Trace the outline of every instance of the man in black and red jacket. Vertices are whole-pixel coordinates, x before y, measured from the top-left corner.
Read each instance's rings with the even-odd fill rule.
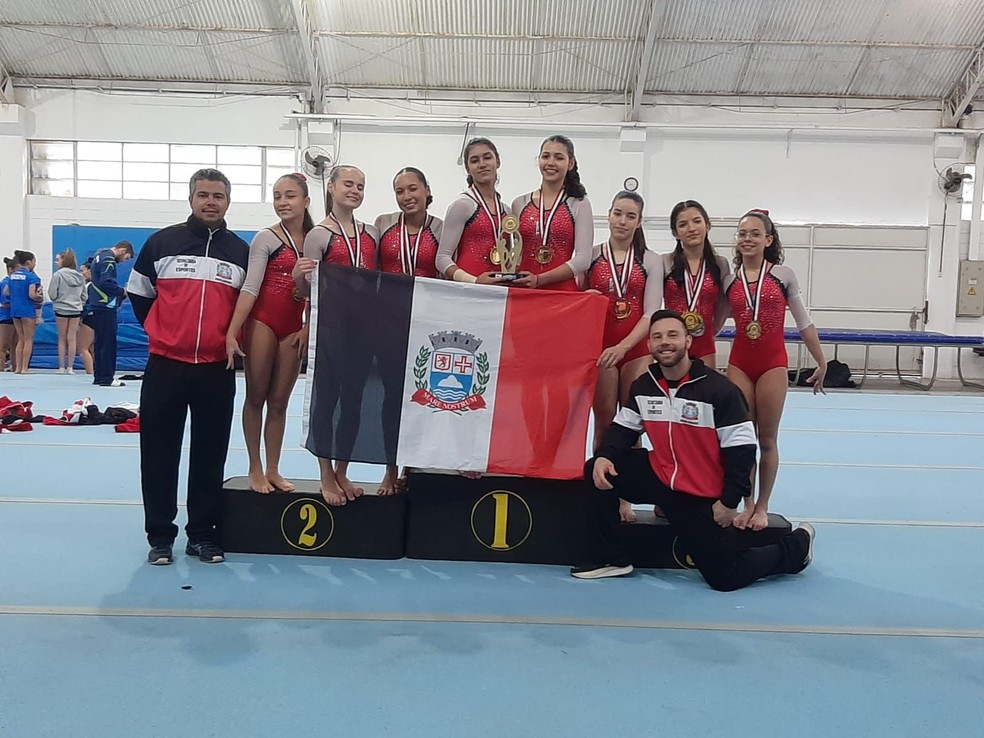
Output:
[[[738,551],[732,524],[740,500],[750,494],[751,475],[757,447],[754,429],[741,391],[722,375],[707,369],[702,362],[688,357],[691,340],[680,314],[663,309],[652,314],[648,346],[656,362],[631,385],[629,399],[607,431],[595,457],[586,464],[585,476],[594,482],[595,491],[588,530],[591,562],[570,570],[574,577],[589,579],[626,575],[634,570],[619,540],[619,497],[632,502],[658,504],[707,583],[718,591],[734,591],[768,575],[800,572],[812,562],[813,526],[806,522],[773,544]],[[647,434],[654,450],[633,448],[643,432]]]
[[[226,368],[225,336],[244,280],[248,259],[248,245],[226,227],[225,216],[230,203],[230,181],[215,168],[196,171],[190,182],[191,215],[186,222],[162,229],[150,236],[137,258],[126,289],[136,316],[148,334],[150,354],[141,389],[140,418],[141,481],[150,564],[165,565],[173,562],[172,548],[176,535],[178,473],[186,416],[191,408],[191,440],[187,500],[186,553],[208,563],[223,562],[224,554],[218,544],[222,515],[222,487],[232,421],[236,373]]]

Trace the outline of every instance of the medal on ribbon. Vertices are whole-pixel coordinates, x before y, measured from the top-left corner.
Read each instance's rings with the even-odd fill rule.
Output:
[[[763,329],[758,320],[761,297],[762,280],[768,270],[766,264],[762,263],[756,284],[755,294],[753,298],[749,282],[746,275],[744,265],[739,267],[738,274],[742,284],[748,308],[752,314],[752,319],[746,327],[745,332],[747,337],[752,340],[758,340],[763,335]]]
[[[301,254],[294,240],[286,226],[281,221],[280,225],[286,237],[289,246],[294,253],[297,259],[301,258]],[[298,287],[295,285],[292,291],[292,299],[297,302],[303,302],[305,298]],[[285,276],[290,276],[290,273],[285,272]]]
[[[613,311],[616,319],[621,320],[627,318],[632,312],[631,305],[626,297],[629,282],[634,265],[634,261],[631,250],[627,251],[621,274],[619,274],[610,241],[605,244],[603,248],[612,276],[612,284],[616,298],[613,303]]]
[[[353,217],[352,221],[353,225],[354,239],[350,239],[345,229],[333,213],[328,216],[338,227],[339,232],[343,239],[350,257],[351,265],[357,268],[362,266],[361,250],[359,247],[359,225],[357,220]]]
[[[700,268],[696,276],[692,275],[689,266],[685,264],[685,278],[684,283],[687,305],[687,309],[682,316],[685,326],[690,334],[696,337],[702,336],[705,331],[705,324],[703,318],[697,311],[699,297],[703,287],[706,270],[706,261],[702,259]]]
[[[415,275],[419,240],[426,224],[424,224],[412,240],[406,225],[403,213],[401,213],[399,218],[400,240],[400,253],[402,269],[404,274],[411,276]]]
[[[498,204],[498,195],[496,195],[497,203],[495,216],[487,205],[483,196],[476,189],[473,184],[469,189],[470,195],[485,213],[491,223],[494,235],[494,242],[490,249],[488,257],[490,262],[494,265],[498,266],[501,262],[499,245],[501,240],[502,225],[503,221],[501,209]]]
[[[543,266],[550,264],[554,257],[554,250],[549,244],[549,232],[552,221],[557,211],[566,198],[565,190],[563,189],[559,192],[549,212],[545,214],[543,190],[539,190],[539,205],[537,225],[537,231],[541,238],[541,245],[535,253],[535,259],[537,263]]]

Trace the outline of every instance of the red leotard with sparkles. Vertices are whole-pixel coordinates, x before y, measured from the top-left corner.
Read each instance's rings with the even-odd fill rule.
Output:
[[[531,199],[519,215],[520,224],[519,231],[523,241],[523,253],[520,270],[539,275],[563,265],[572,258],[575,244],[575,225],[573,216],[566,201],[558,207],[550,224],[547,245],[553,249],[553,257],[548,264],[540,264],[536,259],[536,255],[542,244],[542,236],[539,232],[539,207]],[[566,291],[578,291],[577,280],[572,276],[568,279],[545,286],[543,289]],[[550,211],[546,211],[543,216],[546,220]]]
[[[458,243],[455,259],[456,266],[472,276],[477,276],[490,271],[500,272],[500,267],[492,264],[489,256],[496,243],[496,236],[493,225],[484,210],[476,203],[476,209],[465,225]],[[505,211],[500,208],[500,214],[505,218]]]
[[[306,301],[294,299],[296,288],[291,272],[298,258],[294,250],[287,246],[282,246],[273,253],[269,259],[260,289],[250,314],[251,318],[268,326],[279,341],[300,330]]]
[[[420,277],[437,278],[438,274],[435,265],[435,258],[438,246],[438,242],[429,226],[425,225],[418,236],[411,234],[410,239],[412,244],[416,238],[417,257],[414,276]],[[380,271],[390,273],[403,274],[403,268],[401,256],[401,238],[399,221],[392,226],[380,236],[379,254]]]
[[[697,303],[695,312],[699,314],[703,321],[704,330],[702,335],[693,337],[690,353],[691,358],[698,358],[717,353],[713,332],[714,319],[720,290],[709,270],[705,270],[703,284]],[[663,292],[664,304],[667,309],[673,310],[682,314],[688,310],[685,286],[679,284],[667,273]]]
[[[329,230],[330,234],[328,245],[325,251],[324,262],[345,266],[352,266],[352,261],[344,237],[336,232]],[[360,267],[371,270],[376,268],[376,244],[371,235],[360,225],[358,242]]]
[[[622,272],[620,267],[617,275],[612,275],[609,261],[603,256],[597,258],[587,272],[587,289],[594,289],[609,297],[609,308],[607,312],[603,344],[605,348],[612,347],[627,337],[636,326],[643,313],[643,301],[647,275],[642,263],[632,255],[634,265],[625,296],[630,308],[630,314],[619,320],[615,315],[614,308],[617,297],[614,287],[614,280],[619,278]],[[651,355],[645,338],[628,351],[618,366],[620,367],[634,359]]]
[[[789,366],[784,337],[784,322],[787,299],[781,283],[769,273],[762,280],[762,292],[758,318],[762,331],[761,337],[755,340],[749,338],[745,332],[752,319],[752,312],[748,305],[740,279],[736,279],[729,287],[727,295],[736,326],[736,333],[728,362],[743,372],[755,383],[763,374],[771,369]],[[755,293],[756,286],[753,281],[749,286],[751,293]]]

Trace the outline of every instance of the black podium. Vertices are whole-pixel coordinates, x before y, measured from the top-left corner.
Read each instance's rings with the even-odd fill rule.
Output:
[[[379,485],[365,483],[366,495],[342,507],[329,507],[319,495],[317,480],[297,481],[297,492],[260,494],[250,491],[247,477],[228,479],[224,486],[226,513],[221,543],[228,552],[380,559],[419,559],[571,565],[585,560],[583,529],[591,486],[583,480],[565,481],[486,476],[472,481],[457,474],[410,473],[406,494],[384,497],[373,494]],[[623,540],[632,562],[639,568],[691,568],[692,562],[665,520],[655,517],[650,510],[639,510],[637,522],[620,526]],[[780,515],[770,514],[767,530],[738,532],[739,545],[749,547],[770,544],[790,530],[790,523]]]
[[[404,556],[407,495],[381,497],[375,494],[376,484],[365,484],[366,495],[354,502],[341,507],[327,506],[318,490],[320,484],[314,480],[295,481],[296,492],[261,494],[251,491],[247,477],[234,477],[225,482],[223,491],[226,510],[221,543],[227,552],[379,559],[398,559]]]

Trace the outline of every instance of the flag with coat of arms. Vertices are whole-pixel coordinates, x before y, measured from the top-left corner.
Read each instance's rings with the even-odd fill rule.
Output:
[[[588,427],[597,374],[596,362],[601,352],[607,299],[595,294],[477,285],[391,274],[321,263],[313,281],[303,445],[318,457],[428,469],[454,470],[560,479],[582,476]]]

